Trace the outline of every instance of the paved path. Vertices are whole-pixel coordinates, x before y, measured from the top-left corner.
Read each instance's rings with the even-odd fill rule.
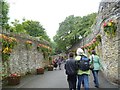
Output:
[[[50,71],[44,71],[46,72],[42,75],[32,75],[26,76],[26,77],[22,79],[20,84],[16,86],[4,86],[7,88],[68,88],[68,84],[66,80],[66,77],[64,69],[60,70],[56,69],[58,70]],[[117,86],[110,83],[106,80],[102,74],[102,73],[99,74],[100,82],[100,88],[117,88]],[[90,76],[90,88],[95,88],[93,82],[92,73]]]

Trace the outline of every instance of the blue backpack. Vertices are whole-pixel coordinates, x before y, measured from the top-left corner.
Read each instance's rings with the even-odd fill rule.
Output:
[[[78,68],[83,71],[86,71],[90,69],[89,66],[90,68],[90,59],[83,55],[81,55],[81,58],[78,62]]]

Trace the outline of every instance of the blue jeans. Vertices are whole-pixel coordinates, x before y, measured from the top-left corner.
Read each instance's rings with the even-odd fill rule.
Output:
[[[99,70],[92,70],[92,72],[94,79],[95,87],[99,87],[99,85],[98,74]]]
[[[82,82],[84,82],[84,86],[85,90],[89,90],[89,82],[88,75],[86,74],[82,74],[84,75],[78,75],[78,80],[77,89],[80,90]]]

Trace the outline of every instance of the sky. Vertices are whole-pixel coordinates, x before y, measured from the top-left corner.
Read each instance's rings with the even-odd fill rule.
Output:
[[[84,16],[91,13],[96,12],[98,12],[99,4],[101,0],[7,0],[7,1],[10,5],[9,13],[8,14],[10,18],[9,22],[14,21],[14,19],[18,19],[18,20],[22,21],[23,17],[24,18],[28,20],[32,20],[39,21],[40,23],[46,31],[48,36],[52,39],[59,27],[59,23],[63,22],[65,19],[67,17],[71,15],[78,16]]]

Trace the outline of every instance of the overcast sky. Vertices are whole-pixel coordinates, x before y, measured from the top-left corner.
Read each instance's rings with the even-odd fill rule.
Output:
[[[101,0],[7,0],[10,4],[10,8],[9,13],[10,21],[8,22],[14,21],[14,19],[22,20],[23,16],[26,19],[39,21],[43,26],[45,28],[48,35],[51,39],[55,34],[59,27],[59,23],[60,23],[65,20],[65,18],[69,16],[70,15],[79,16],[83,16],[94,12],[98,12],[98,10],[99,4]]]

